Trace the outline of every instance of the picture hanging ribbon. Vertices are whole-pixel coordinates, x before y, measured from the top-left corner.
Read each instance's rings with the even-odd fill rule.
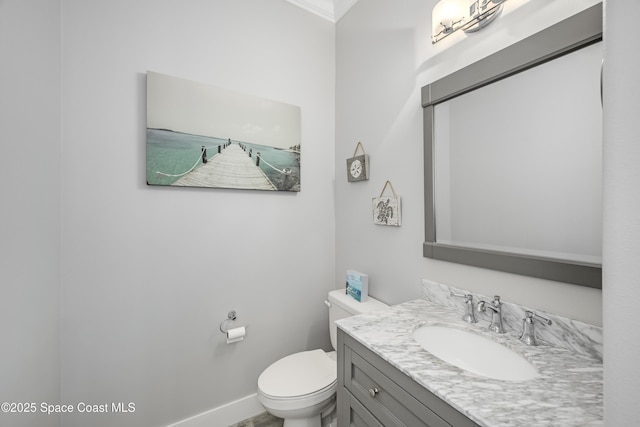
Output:
[[[393,187],[393,186],[389,180],[387,180],[381,192],[379,197],[383,197],[386,189],[387,189],[387,186],[389,186],[393,195],[393,196],[397,198],[397,195]]]
[[[372,198],[373,216],[373,220],[374,224],[381,225],[400,226],[401,222],[400,197],[398,197],[390,181],[387,180],[379,196]],[[392,195],[390,196],[384,196],[388,186],[390,188]]]

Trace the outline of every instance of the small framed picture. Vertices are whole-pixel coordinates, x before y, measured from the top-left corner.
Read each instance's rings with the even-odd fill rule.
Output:
[[[347,170],[347,174],[348,182],[354,182],[368,180],[369,178],[369,156],[365,153],[361,142],[358,142],[353,157],[346,160]],[[362,155],[357,155],[359,148],[362,152]]]
[[[379,197],[372,198],[373,222],[377,225],[401,226],[401,202],[400,197],[397,196],[390,181],[386,181],[385,185]],[[391,187],[392,195],[384,195],[387,186]]]

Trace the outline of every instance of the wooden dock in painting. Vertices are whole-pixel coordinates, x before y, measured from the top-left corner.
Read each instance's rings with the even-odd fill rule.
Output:
[[[268,190],[278,190],[261,169],[255,164],[255,160],[237,144],[234,143],[225,148],[222,152],[209,159],[206,164],[203,165],[176,181],[171,185],[178,186],[215,187]]]

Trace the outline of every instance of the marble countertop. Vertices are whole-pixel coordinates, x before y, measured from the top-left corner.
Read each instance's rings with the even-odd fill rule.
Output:
[[[527,346],[512,332],[497,334],[488,330],[486,320],[472,325],[461,320],[462,312],[421,299],[389,307],[385,310],[363,314],[337,321],[338,326],[352,337],[481,426],[491,427],[500,426],[603,426],[603,368],[601,360],[572,350],[542,343],[538,346]],[[413,330],[425,324],[447,325],[460,329],[472,331],[502,344],[525,357],[539,373],[535,379],[524,381],[506,381],[487,378],[468,372],[442,361],[423,349],[412,337]]]

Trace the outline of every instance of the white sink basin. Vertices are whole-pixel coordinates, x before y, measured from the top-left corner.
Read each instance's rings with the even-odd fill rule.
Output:
[[[435,356],[450,364],[478,375],[501,380],[523,381],[535,378],[537,374],[534,368],[524,357],[500,344],[479,335],[461,330],[444,326],[426,325],[415,330],[413,334],[414,339],[426,350]]]

